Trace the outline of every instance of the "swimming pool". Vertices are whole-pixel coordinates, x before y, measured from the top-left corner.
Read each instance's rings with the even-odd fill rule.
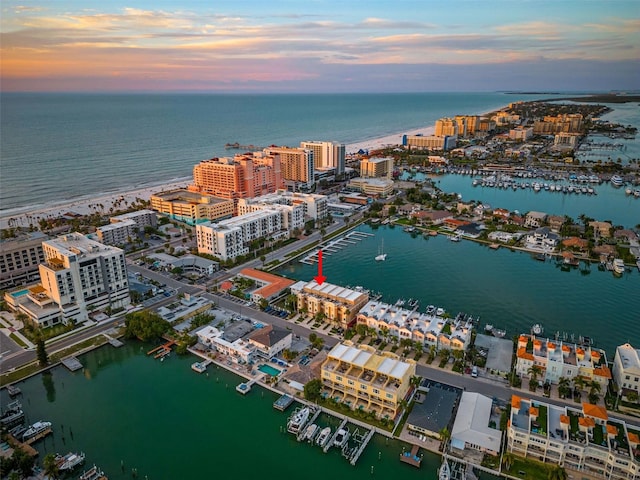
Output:
[[[268,365],[262,365],[257,369],[260,371],[267,374],[272,376],[276,376],[280,374],[281,372],[282,371]]]
[[[12,292],[11,291],[10,295],[15,298],[25,295],[29,293],[29,290],[27,289],[23,289],[23,290]]]

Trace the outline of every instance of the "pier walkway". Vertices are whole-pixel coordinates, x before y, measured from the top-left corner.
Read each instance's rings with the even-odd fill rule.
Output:
[[[357,461],[369,442],[375,433],[375,429],[371,429],[367,434],[364,439],[359,445],[352,455],[350,459],[350,464],[355,465]]]
[[[108,334],[104,332],[103,331],[103,336],[107,339],[110,344],[116,348],[118,348],[124,345],[124,343],[117,339],[112,337]]]
[[[355,245],[359,241],[375,235],[371,233],[354,230],[339,238],[331,240],[327,243],[322,243],[311,253],[302,258],[299,262],[312,265],[318,262],[318,251],[322,250],[324,256],[330,256],[351,245]]]

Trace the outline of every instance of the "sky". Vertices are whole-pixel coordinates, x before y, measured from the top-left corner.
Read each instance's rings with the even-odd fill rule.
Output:
[[[273,0],[149,1],[3,0],[0,5],[0,91],[140,91],[285,93],[489,91],[599,91],[640,89],[640,1],[592,0],[445,0]]]

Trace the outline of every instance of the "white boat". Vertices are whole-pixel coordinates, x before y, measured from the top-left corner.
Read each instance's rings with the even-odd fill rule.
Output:
[[[81,452],[82,453],[75,453],[71,452],[63,456],[61,455],[55,455],[56,463],[60,471],[68,471],[73,470],[77,466],[82,464],[85,460],[85,454]]]
[[[194,362],[191,366],[192,370],[193,370],[199,373],[202,373],[206,371],[206,366],[204,363],[200,362]]]
[[[439,307],[438,309],[437,307],[435,314],[437,315],[435,316],[440,316],[444,315],[445,311],[443,308]]]
[[[486,332],[490,333],[492,332],[494,328],[492,324],[486,324],[485,329]]]
[[[627,188],[626,187],[625,192],[627,195],[631,195],[633,192],[631,188]]]
[[[330,439],[331,437],[331,428],[329,427],[325,427],[325,428],[321,430],[317,438],[316,439],[316,444],[321,447],[324,447]]]
[[[6,409],[0,417],[0,424],[4,427],[10,428],[18,424],[23,422],[24,416],[25,416],[21,405],[19,401],[15,401],[8,404]]]
[[[506,331],[501,329],[493,328],[491,332],[492,333],[494,337],[501,338],[505,337],[506,333]]]
[[[38,421],[32,425],[23,433],[22,438],[23,442],[28,440],[42,433],[48,429],[52,426],[52,422],[42,421]]]
[[[381,245],[377,256],[375,257],[375,261],[385,261],[387,256],[387,254],[383,252],[384,246],[384,241],[382,238],[381,243]]]
[[[448,463],[446,459],[443,457],[443,462],[438,470],[438,479],[441,480],[450,480],[451,474],[450,468]]]
[[[295,413],[291,418],[288,425],[288,431],[291,433],[297,434],[307,421],[309,417],[310,413],[310,409],[307,407],[305,407]]]
[[[312,443],[318,431],[318,426],[315,424],[310,424],[310,425],[306,427],[303,435],[302,438],[303,441],[306,440]]]
[[[613,260],[613,272],[616,274],[623,274],[625,270],[624,260],[617,258]]]
[[[459,242],[461,238],[459,234],[457,234],[449,237],[451,241],[455,242]]]
[[[624,183],[624,181],[622,177],[618,175],[613,175],[610,180],[611,184],[615,187],[621,187]]]
[[[339,429],[334,440],[334,446],[339,447],[343,447],[346,443],[350,435],[348,430],[346,429]]]

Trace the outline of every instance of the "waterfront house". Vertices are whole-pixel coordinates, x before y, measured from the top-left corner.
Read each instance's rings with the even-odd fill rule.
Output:
[[[269,359],[279,354],[286,349],[290,348],[293,340],[293,334],[289,331],[285,329],[271,325],[266,325],[251,332],[246,338],[251,345],[255,346],[255,353],[265,359]]]
[[[445,228],[451,231],[455,231],[460,227],[464,225],[469,225],[471,222],[454,218],[446,218],[443,223]]]
[[[502,221],[506,221],[508,220],[510,216],[510,212],[508,210],[501,208],[497,208],[493,210],[492,215],[497,219]]]
[[[507,426],[507,450],[512,453],[587,474],[592,477],[627,479],[636,479],[640,468],[640,455],[637,450],[640,427],[617,418],[611,418],[604,407],[583,403],[581,408],[570,406],[559,406],[513,395],[511,402],[511,411]]]
[[[489,426],[492,412],[492,399],[478,393],[464,391],[462,394],[451,433],[451,448],[463,455],[465,450],[474,450],[493,455],[499,455],[502,437],[502,432],[498,429]]]
[[[425,225],[441,225],[445,220],[454,218],[451,212],[444,210],[432,210],[430,211],[418,211],[411,214],[411,218],[416,218],[420,224]]]
[[[640,350],[636,349],[629,343],[617,346],[612,369],[613,378],[619,390],[619,395],[625,397],[632,392],[640,395]]]
[[[532,250],[544,252],[550,252],[554,250],[558,243],[559,239],[558,235],[550,231],[548,227],[540,227],[526,235],[524,240],[525,248]]]
[[[619,242],[636,243],[637,246],[638,236],[633,230],[624,229],[614,230],[614,238]]]
[[[564,216],[556,215],[549,215],[546,220],[549,227],[553,232],[558,233],[562,227],[565,221],[565,217]]]
[[[241,361],[247,363],[252,360],[255,346],[243,339],[238,337],[234,338],[225,337],[225,332],[214,327],[210,326],[205,326],[196,333],[199,343],[208,348],[215,351],[228,356],[237,362]]]
[[[455,387],[438,383],[436,384],[427,379],[423,379],[421,382],[415,397],[415,402],[406,422],[407,430],[435,438],[440,438],[440,432],[445,428],[451,431],[453,420],[455,416],[462,390]]]
[[[588,241],[585,239],[573,236],[574,237],[569,237],[563,240],[562,239],[562,243],[563,247],[576,251],[581,252],[586,252],[588,248]]]
[[[541,227],[544,223],[547,217],[546,213],[534,211],[531,211],[526,214],[524,226],[530,228],[537,228]]]
[[[596,221],[589,222],[589,227],[593,228],[595,235],[603,238],[607,238],[611,237],[611,233],[612,227],[611,223],[608,222]]]
[[[415,375],[416,367],[415,361],[411,360],[401,361],[398,356],[390,352],[386,352],[381,355],[375,353],[375,349],[366,345],[356,346],[349,341],[337,344],[331,349],[321,367],[321,376],[323,389],[326,396],[352,408],[374,413],[379,418],[386,418],[395,419],[401,408],[401,402],[407,398],[411,387],[410,380]]]

